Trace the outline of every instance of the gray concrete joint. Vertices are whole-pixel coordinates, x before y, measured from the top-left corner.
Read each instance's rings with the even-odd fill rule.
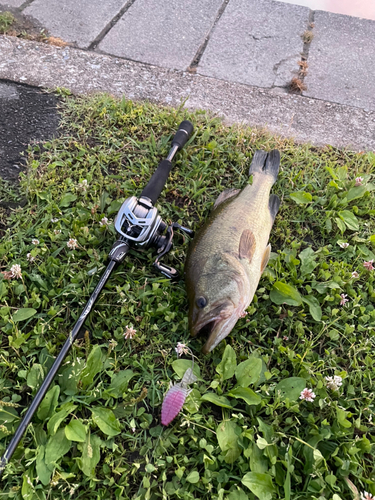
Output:
[[[120,19],[126,12],[135,2],[137,0],[128,0],[122,8],[107,25],[101,32],[90,44],[87,49],[88,50],[95,50],[96,48],[99,44],[109,32],[117,23]]]
[[[314,35],[313,32],[315,11],[310,9],[308,22],[307,27],[303,35],[303,47],[301,55],[301,63],[306,63],[306,66],[300,66],[298,73],[298,77],[302,84],[302,89],[304,85],[304,80],[307,74],[308,70],[308,58],[310,46]],[[312,33],[311,38],[306,37],[307,32]],[[306,85],[304,88],[306,89]],[[300,92],[303,93],[303,91]]]
[[[35,0],[26,0],[19,8],[18,10],[21,12],[26,8],[31,5],[34,1]]]
[[[206,48],[212,32],[219,21],[225,10],[230,0],[224,0],[222,4],[214,21],[208,31],[204,41],[199,48],[187,70],[188,71],[194,73],[199,64],[201,58]]]
[[[17,14],[21,14],[23,10],[33,3],[35,1],[33,0],[27,0],[17,7],[7,5],[6,0],[4,0],[4,4],[1,0],[0,3],[0,11],[6,11]]]
[[[313,35],[314,23],[315,12],[314,10],[310,10],[308,23],[306,32],[307,31],[311,32]],[[309,41],[305,41],[304,39],[303,50],[303,54],[304,60],[306,60],[307,62],[310,47],[312,39]]]
[[[139,64],[151,68],[156,68],[163,69],[168,71],[168,69],[163,66],[159,65],[156,63],[150,63],[141,61],[127,57],[122,56],[114,55],[101,49],[91,50],[77,47],[73,47],[77,50],[98,55],[101,55],[112,58],[119,61],[123,61],[124,63],[129,62]],[[169,70],[179,73],[183,73],[183,71],[178,69]]]

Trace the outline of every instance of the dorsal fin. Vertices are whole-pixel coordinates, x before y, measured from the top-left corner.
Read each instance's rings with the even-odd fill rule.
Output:
[[[263,255],[263,256],[261,264],[261,274],[263,273],[268,263],[270,256],[271,250],[271,246],[272,245],[268,244]]]
[[[226,200],[236,195],[240,192],[240,189],[236,189],[232,188],[233,189],[228,189],[224,191],[219,195],[214,204],[213,209],[217,208],[217,206],[224,202]]]
[[[256,243],[254,235],[248,228],[242,232],[239,245],[239,254],[240,258],[247,259],[251,262],[256,248]]]

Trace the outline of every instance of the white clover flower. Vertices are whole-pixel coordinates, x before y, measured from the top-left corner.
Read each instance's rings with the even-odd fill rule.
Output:
[[[331,389],[333,391],[337,391],[342,384],[342,377],[334,375],[336,376],[332,377],[328,376],[325,378],[327,382],[327,388]]]
[[[361,493],[361,495],[360,500],[375,500],[375,498],[372,494],[365,491]]]
[[[132,327],[128,327],[130,326],[126,325],[126,329],[124,333],[125,340],[126,339],[132,339],[135,335],[137,330],[136,330]]]
[[[35,257],[30,254],[32,253],[27,253],[27,259],[31,264],[35,259]]]
[[[55,229],[54,232],[55,235],[61,234],[61,230]]]
[[[69,491],[69,495],[72,496],[73,496],[73,495],[75,491],[79,486],[79,484],[72,484]]]
[[[359,278],[359,273],[355,271],[353,272],[352,273],[352,278]]]
[[[358,177],[355,179],[356,183],[355,181],[355,186],[357,187],[361,185],[362,185],[363,179],[362,177]]]
[[[85,178],[83,181],[78,184],[78,189],[83,192],[87,192],[86,191],[88,187],[88,182]]]
[[[340,296],[341,298],[340,305],[345,306],[345,303],[349,301],[350,300],[346,298],[347,296],[347,294],[341,294]]]
[[[18,264],[14,264],[10,269],[10,271],[12,275],[12,277],[18,279],[18,278],[22,278],[21,266]]]
[[[367,270],[371,271],[375,269],[373,265],[374,261],[373,259],[369,261],[364,261],[363,265]]]
[[[52,217],[51,222],[54,223],[58,222],[59,219],[57,218],[53,218]]]
[[[68,248],[70,249],[74,249],[78,247],[78,243],[76,239],[70,238],[68,242],[67,243]]]
[[[178,342],[176,347],[175,350],[178,356],[180,356],[183,354],[189,354],[189,349],[185,344]]]
[[[34,245],[38,245],[40,243],[38,239],[34,238],[35,239],[32,239],[31,243]]]
[[[107,226],[109,224],[108,219],[107,217],[103,217],[99,223],[102,226]]]
[[[338,243],[340,247],[344,249],[348,247],[349,245],[349,243],[345,242],[341,243]]]
[[[301,400],[305,400],[309,402],[313,402],[316,396],[316,394],[310,389],[306,388],[301,392],[300,397]]]

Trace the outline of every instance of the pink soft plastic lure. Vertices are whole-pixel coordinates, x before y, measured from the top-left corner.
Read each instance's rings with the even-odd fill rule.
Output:
[[[192,369],[188,368],[184,374],[181,382],[175,384],[170,387],[167,393],[164,398],[162,406],[161,415],[161,419],[162,425],[167,426],[178,415],[182,408],[184,404],[187,397],[191,391],[191,389],[188,389],[188,385],[193,383],[198,379],[193,373]]]

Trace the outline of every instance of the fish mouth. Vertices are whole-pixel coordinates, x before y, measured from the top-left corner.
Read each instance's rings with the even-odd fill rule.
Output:
[[[228,312],[224,315],[219,315],[215,317],[208,318],[200,322],[193,327],[192,336],[204,336],[208,339],[202,349],[203,354],[207,354],[213,350],[219,343],[223,339],[229,334],[238,319],[234,311]]]
[[[199,327],[195,334],[196,336],[200,336],[209,337],[211,334],[216,325],[220,320],[220,318],[216,318],[206,321],[203,325]]]

